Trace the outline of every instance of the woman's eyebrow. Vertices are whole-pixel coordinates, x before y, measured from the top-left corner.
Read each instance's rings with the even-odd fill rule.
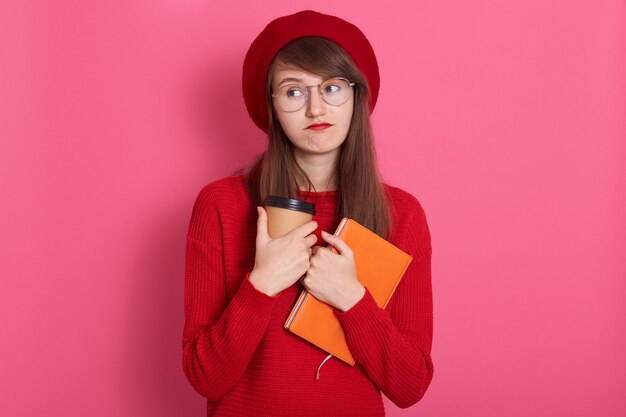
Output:
[[[293,81],[298,82],[302,82],[302,80],[300,79],[289,77],[280,81],[278,85],[281,85],[286,82]]]

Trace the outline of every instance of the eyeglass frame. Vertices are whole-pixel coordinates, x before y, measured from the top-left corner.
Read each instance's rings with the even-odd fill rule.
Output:
[[[324,93],[320,90],[321,85],[325,83],[330,80],[338,79],[343,80],[347,82],[351,88],[351,91],[354,92],[353,88],[356,84],[356,82],[351,81],[346,78],[342,77],[330,77],[319,84],[310,86],[302,85],[305,89],[305,99],[302,106],[298,109],[289,111],[285,110],[281,107],[282,110],[289,113],[296,112],[304,108],[310,97],[309,92],[309,88],[317,87],[320,96],[325,103],[331,106],[335,107],[339,107],[346,103],[349,99],[349,98],[343,103],[338,105],[334,105],[327,102],[324,98]],[[278,97],[278,93],[271,93],[271,97],[274,98]]]

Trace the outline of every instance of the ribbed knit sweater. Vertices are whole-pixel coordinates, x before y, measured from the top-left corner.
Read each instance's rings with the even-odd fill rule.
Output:
[[[392,211],[393,227],[386,239],[414,257],[385,310],[378,307],[368,290],[360,301],[345,312],[335,311],[357,365],[351,366],[334,357],[324,364],[317,380],[314,375],[327,353],[284,329],[283,325],[303,287],[299,281],[272,298],[257,290],[248,279],[254,265],[257,213],[247,194],[242,175],[215,180],[201,190],[194,205],[187,238],[184,297],[185,311],[182,358],[184,373],[196,391],[207,398],[207,416],[384,416],[385,412],[380,391],[398,406],[404,408],[414,405],[424,394],[434,373],[430,354],[432,338],[431,246],[429,231],[423,209],[416,198],[401,189],[383,184]],[[318,245],[326,246],[320,235],[321,230],[333,233],[340,219],[337,214],[338,190],[306,194],[301,192],[299,198],[315,203]]]

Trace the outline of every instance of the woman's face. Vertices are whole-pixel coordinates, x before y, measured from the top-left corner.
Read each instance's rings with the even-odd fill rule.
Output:
[[[308,88],[308,99],[302,109],[292,112],[285,112],[273,99],[273,106],[274,112],[282,128],[294,146],[294,152],[296,159],[304,159],[322,155],[329,156],[335,158],[339,155],[339,149],[346,137],[350,126],[354,104],[354,95],[352,91],[348,101],[339,106],[334,106],[327,103],[320,97],[318,87]],[[277,92],[281,86],[289,84],[301,84],[307,86],[315,86],[326,80],[316,75],[298,68],[278,65],[273,75],[271,86],[273,92]],[[314,129],[312,125],[324,123],[331,125],[323,129]]]

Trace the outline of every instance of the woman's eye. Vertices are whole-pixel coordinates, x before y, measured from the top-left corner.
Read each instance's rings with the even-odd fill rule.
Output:
[[[286,91],[286,94],[288,98],[296,98],[304,95],[304,93],[302,90],[298,89],[290,89]]]
[[[337,85],[333,84],[329,85],[324,88],[324,93],[335,93],[341,90],[341,87]]]

